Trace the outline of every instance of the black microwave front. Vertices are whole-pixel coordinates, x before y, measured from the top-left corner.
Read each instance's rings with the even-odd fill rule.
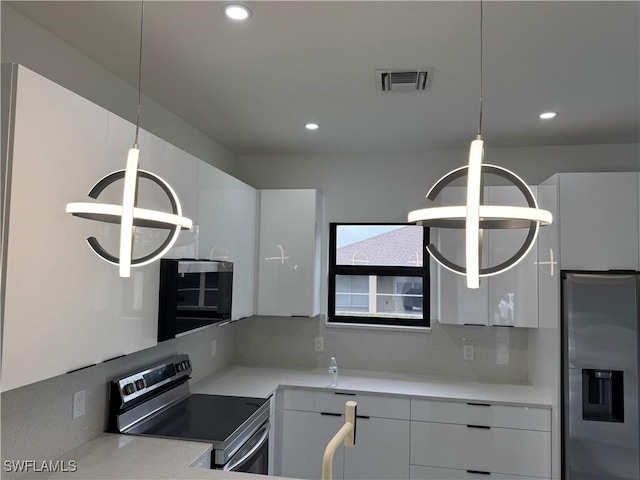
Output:
[[[233,271],[233,266],[231,262],[185,259],[161,259],[160,266],[160,276],[158,322],[158,342],[165,341],[177,337],[231,318]]]

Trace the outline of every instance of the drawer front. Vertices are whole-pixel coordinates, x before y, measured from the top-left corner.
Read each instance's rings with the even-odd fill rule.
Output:
[[[435,467],[428,467],[411,465],[410,470],[410,480],[540,480],[540,477],[521,476],[517,475],[502,474],[490,472],[484,473],[475,473],[472,471]]]
[[[410,464],[418,465],[469,470],[538,477],[550,477],[550,432],[496,428],[470,428],[465,425],[448,424],[411,421],[411,445]]]
[[[284,393],[284,409],[301,411],[335,413],[344,413],[346,401],[357,401],[357,414],[372,417],[409,420],[410,400],[406,398],[397,397],[345,392],[324,391],[320,390],[286,389]]]
[[[476,425],[533,430],[550,431],[550,410],[542,408],[518,406],[495,405],[479,402],[464,402],[432,400],[411,399],[411,420],[470,425]]]

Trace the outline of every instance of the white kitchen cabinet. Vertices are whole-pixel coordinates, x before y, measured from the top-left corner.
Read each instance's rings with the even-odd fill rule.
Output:
[[[488,286],[489,325],[506,326],[538,328],[538,273],[537,268],[538,250],[534,244],[528,254],[515,266],[503,273],[482,279]],[[489,242],[489,260],[488,265],[495,266],[509,259],[523,244],[529,231],[528,229],[496,229],[485,231]],[[515,186],[490,186],[488,190],[488,204],[495,205],[528,207],[525,197]],[[536,186],[531,186],[532,194],[536,196],[537,190]]]
[[[344,457],[344,478],[366,480],[409,479],[409,460],[410,424],[409,420],[403,420],[362,416],[358,413],[356,433],[356,445],[352,448],[345,449]]]
[[[639,241],[638,224],[639,220],[638,201],[638,177],[636,173],[622,172],[591,172],[587,173],[566,173],[558,174],[559,182],[560,259],[561,269],[601,270],[618,269],[639,270]]]
[[[254,314],[255,247],[256,241],[256,214],[257,190],[229,175],[225,174],[224,181],[223,240],[221,253],[234,263],[232,312],[232,320],[248,317]],[[211,258],[217,259],[215,248]]]
[[[312,412],[284,410],[283,416],[282,445],[282,476],[305,479],[311,479],[316,480],[322,478],[322,459],[327,444],[344,423],[344,418],[340,414],[329,415],[318,412]],[[340,446],[334,454],[333,467],[333,478],[337,480],[343,479],[344,459],[345,446]]]
[[[224,243],[223,233],[224,203],[224,191],[225,173],[205,162],[200,162],[198,168],[198,206],[197,215],[198,241],[197,258],[204,259],[229,260],[229,252]]]
[[[411,478],[435,479],[448,478],[474,478],[476,474],[500,477],[515,476],[551,478],[551,450],[550,413],[548,409],[523,406],[496,405],[472,402],[467,403],[439,400],[411,399]]]
[[[208,164],[200,162],[198,178],[198,258],[233,262],[234,268],[232,308],[232,320],[251,316],[254,312],[255,247],[256,237],[256,190],[231,176]]]
[[[409,410],[410,400],[405,397],[347,392],[331,390],[285,389],[283,397],[284,420],[283,433],[282,475],[316,479],[321,477],[321,458],[328,442],[344,423],[345,401],[357,401],[357,410],[356,445],[351,449],[340,448],[340,456],[336,455],[334,462],[334,478],[342,477],[344,471],[344,479],[409,479]],[[312,450],[305,450],[313,445],[297,445],[295,434],[299,440],[301,435],[296,428],[285,424],[297,421],[308,430],[307,435],[314,435],[313,448],[320,451],[317,463]],[[310,428],[312,424],[323,433],[314,433]],[[296,449],[297,456],[288,452],[289,448]],[[306,462],[299,458],[313,458]]]
[[[65,214],[65,203],[72,201],[84,201],[86,194],[94,183],[105,174],[108,113],[95,105],[23,67],[14,66],[17,80],[13,94],[13,135],[2,142],[12,154],[8,159],[11,168],[10,189],[3,193],[9,211],[6,250],[6,277],[4,287],[2,355],[2,391],[8,390],[98,362],[98,339],[100,323],[107,302],[115,300],[103,294],[104,285],[116,289],[115,281],[109,278],[112,268],[93,254],[85,244],[85,238],[101,234],[99,224]],[[10,84],[3,82],[3,94]],[[3,103],[10,100],[3,95]]]
[[[440,294],[440,322],[450,324],[512,326],[519,327],[538,327],[537,278],[537,250],[536,245],[518,265],[499,275],[481,278],[480,289],[468,289],[466,285],[466,277],[455,274],[442,267],[438,267],[438,287]],[[482,266],[495,266],[511,257],[521,246],[528,232],[526,229],[493,230],[485,229],[483,237]],[[465,233],[463,229],[442,229],[439,229],[439,247],[444,256],[463,267],[465,263]],[[491,186],[484,188],[484,204],[527,206],[525,198],[515,186]],[[442,205],[464,205],[466,192],[465,187],[448,187],[442,193]],[[536,195],[536,188],[532,186],[532,192]]]
[[[438,287],[440,302],[439,322],[447,324],[482,325],[489,325],[489,306],[488,281],[482,278],[479,289],[468,289],[466,285],[466,277],[452,272],[441,266],[438,266]],[[439,228],[438,233],[439,249],[445,257],[461,266],[465,266],[465,229],[451,229]],[[466,187],[448,187],[441,192],[442,206],[466,205]],[[483,243],[482,258],[487,259],[489,250],[489,239],[485,233]],[[486,186],[484,192],[485,198],[488,194]]]
[[[550,478],[550,453],[551,449],[549,432],[492,427],[479,428],[465,425],[413,421],[411,425],[411,464],[419,465],[515,475],[522,475],[546,478]]]
[[[322,203],[320,193],[312,189],[294,189],[290,190],[260,190],[260,237],[258,263],[258,291],[257,314],[262,315],[295,316],[314,316],[319,313],[320,267],[320,228]]]
[[[503,474],[492,472],[488,475],[484,473],[471,470],[465,470],[448,468],[430,467],[411,465],[410,472],[410,480],[485,480],[489,479],[510,480],[539,480],[540,477],[536,477],[507,474]]]

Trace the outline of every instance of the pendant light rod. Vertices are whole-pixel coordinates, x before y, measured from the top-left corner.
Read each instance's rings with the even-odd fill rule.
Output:
[[[480,105],[479,114],[478,133],[478,137],[481,137],[482,124],[483,110],[483,4],[482,0],[480,0]]]
[[[134,141],[133,148],[138,148],[138,139],[139,129],[141,110],[141,86],[142,64],[143,33],[144,11],[144,0],[142,0],[141,3],[140,28],[139,60],[138,71],[138,96],[137,115],[135,137]]]

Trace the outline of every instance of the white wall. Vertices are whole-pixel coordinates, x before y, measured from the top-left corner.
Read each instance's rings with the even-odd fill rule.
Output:
[[[3,2],[1,6],[1,62],[6,63],[19,63],[127,120],[135,123],[137,108],[137,86],[131,86],[83,54],[19,13]],[[160,105],[155,101],[143,95],[142,102],[141,127],[185,151],[233,175],[235,170],[236,159],[234,155],[212,139]]]

